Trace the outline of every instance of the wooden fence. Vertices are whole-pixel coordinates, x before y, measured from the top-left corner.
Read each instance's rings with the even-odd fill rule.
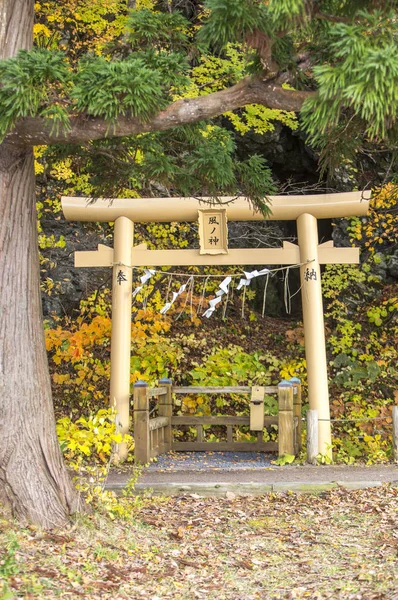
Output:
[[[278,416],[264,416],[264,427],[271,425],[278,425],[278,442],[263,442],[263,430],[256,431],[257,440],[253,442],[234,441],[233,428],[239,426],[250,426],[250,416],[195,416],[189,415],[173,416],[173,394],[252,394],[252,388],[247,386],[201,387],[174,387],[169,379],[161,379],[157,388],[149,388],[145,382],[139,381],[134,386],[134,419],[135,461],[146,464],[152,458],[171,450],[178,451],[259,451],[278,452],[279,456],[287,454],[296,455],[301,448],[301,385],[298,377],[287,381],[282,381],[277,387],[263,387],[264,395],[278,394]],[[226,426],[227,441],[209,442],[204,439],[204,425]],[[173,430],[186,426],[195,427],[197,434],[196,441],[174,441]],[[158,416],[150,417],[157,410]],[[150,409],[155,399],[155,408]]]

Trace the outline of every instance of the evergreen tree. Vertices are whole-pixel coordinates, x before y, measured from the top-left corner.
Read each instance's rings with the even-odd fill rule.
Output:
[[[124,178],[139,177],[171,182],[173,190],[190,195],[205,189],[212,197],[229,192],[248,195],[259,210],[267,211],[266,196],[273,188],[271,174],[261,157],[252,156],[245,162],[234,161],[234,145],[229,133],[218,126],[207,127],[205,121],[226,113],[234,120],[251,104],[281,112],[300,112],[301,125],[311,143],[321,152],[326,166],[341,155],[352,156],[371,140],[396,148],[398,91],[397,14],[395,1],[360,0],[208,0],[205,4],[191,3],[185,15],[173,10],[173,2],[143,3],[98,0],[88,3],[80,1],[80,19],[101,19],[113,23],[111,36],[99,57],[94,26],[92,36],[82,41],[75,26],[32,48],[33,31],[47,30],[45,10],[34,25],[34,0],[2,0],[0,36],[0,404],[0,499],[15,515],[49,527],[63,522],[76,507],[76,496],[62,462],[55,431],[41,317],[32,146],[53,144],[55,153],[77,153],[84,157],[110,156]],[[205,61],[224,60],[232,43],[241,49],[244,59],[238,69],[225,67],[219,82],[208,82],[202,89],[195,79],[195,69]],[[139,164],[132,157],[138,148],[144,158]]]

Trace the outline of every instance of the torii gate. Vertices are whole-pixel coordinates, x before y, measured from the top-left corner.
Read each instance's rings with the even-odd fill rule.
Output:
[[[305,345],[308,379],[308,392],[310,409],[318,410],[319,426],[319,452],[331,457],[331,434],[326,354],[320,264],[359,264],[359,248],[334,248],[332,240],[318,245],[317,219],[367,215],[370,191],[319,195],[275,196],[270,198],[271,213],[267,220],[297,220],[298,245],[284,242],[281,249],[220,249],[216,255],[212,250],[160,250],[147,250],[145,244],[134,247],[134,222],[192,222],[198,220],[198,212],[214,209],[223,212],[208,198],[180,198],[99,199],[92,203],[88,198],[62,197],[62,206],[65,218],[73,221],[114,222],[114,249],[99,244],[97,251],[75,252],[75,267],[113,267],[111,363],[110,399],[118,414],[119,431],[126,434],[129,430],[131,326],[132,290],[132,267],[202,265],[287,265],[305,263],[300,268]],[[264,220],[262,213],[254,213],[245,198],[221,197],[220,202],[230,221]],[[128,453],[124,444],[119,445],[119,455],[123,460]]]

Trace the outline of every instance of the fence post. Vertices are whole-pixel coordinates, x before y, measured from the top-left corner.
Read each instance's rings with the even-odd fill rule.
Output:
[[[302,405],[301,384],[301,380],[297,377],[292,377],[289,381],[293,384],[293,388],[297,390],[293,398],[293,413],[294,417],[297,417],[297,425],[295,428],[295,453],[298,454],[302,447]]]
[[[307,413],[307,463],[312,464],[317,464],[317,457],[319,453],[318,440],[318,410],[308,410]]]
[[[398,406],[393,406],[392,411],[392,450],[393,458],[394,462],[398,463]]]
[[[172,431],[171,420],[173,407],[172,392],[172,381],[167,378],[162,378],[159,382],[159,386],[166,388],[167,392],[166,394],[159,397],[159,416],[166,417],[168,418],[169,423],[164,429],[164,451],[167,452],[171,450],[172,442]]]
[[[278,404],[279,408],[278,417],[278,455],[282,456],[286,454],[293,455],[295,454],[294,441],[294,427],[293,404],[293,385],[290,381],[283,380],[278,385]]]
[[[133,385],[134,393],[134,421],[135,461],[144,464],[148,463],[150,459],[150,443],[149,420],[149,405],[148,384],[143,381],[139,381]]]

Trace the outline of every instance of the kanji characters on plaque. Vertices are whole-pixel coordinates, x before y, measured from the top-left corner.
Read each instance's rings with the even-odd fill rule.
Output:
[[[221,254],[228,254],[228,238],[226,209],[199,209],[199,232],[200,254],[210,254],[214,255]]]

